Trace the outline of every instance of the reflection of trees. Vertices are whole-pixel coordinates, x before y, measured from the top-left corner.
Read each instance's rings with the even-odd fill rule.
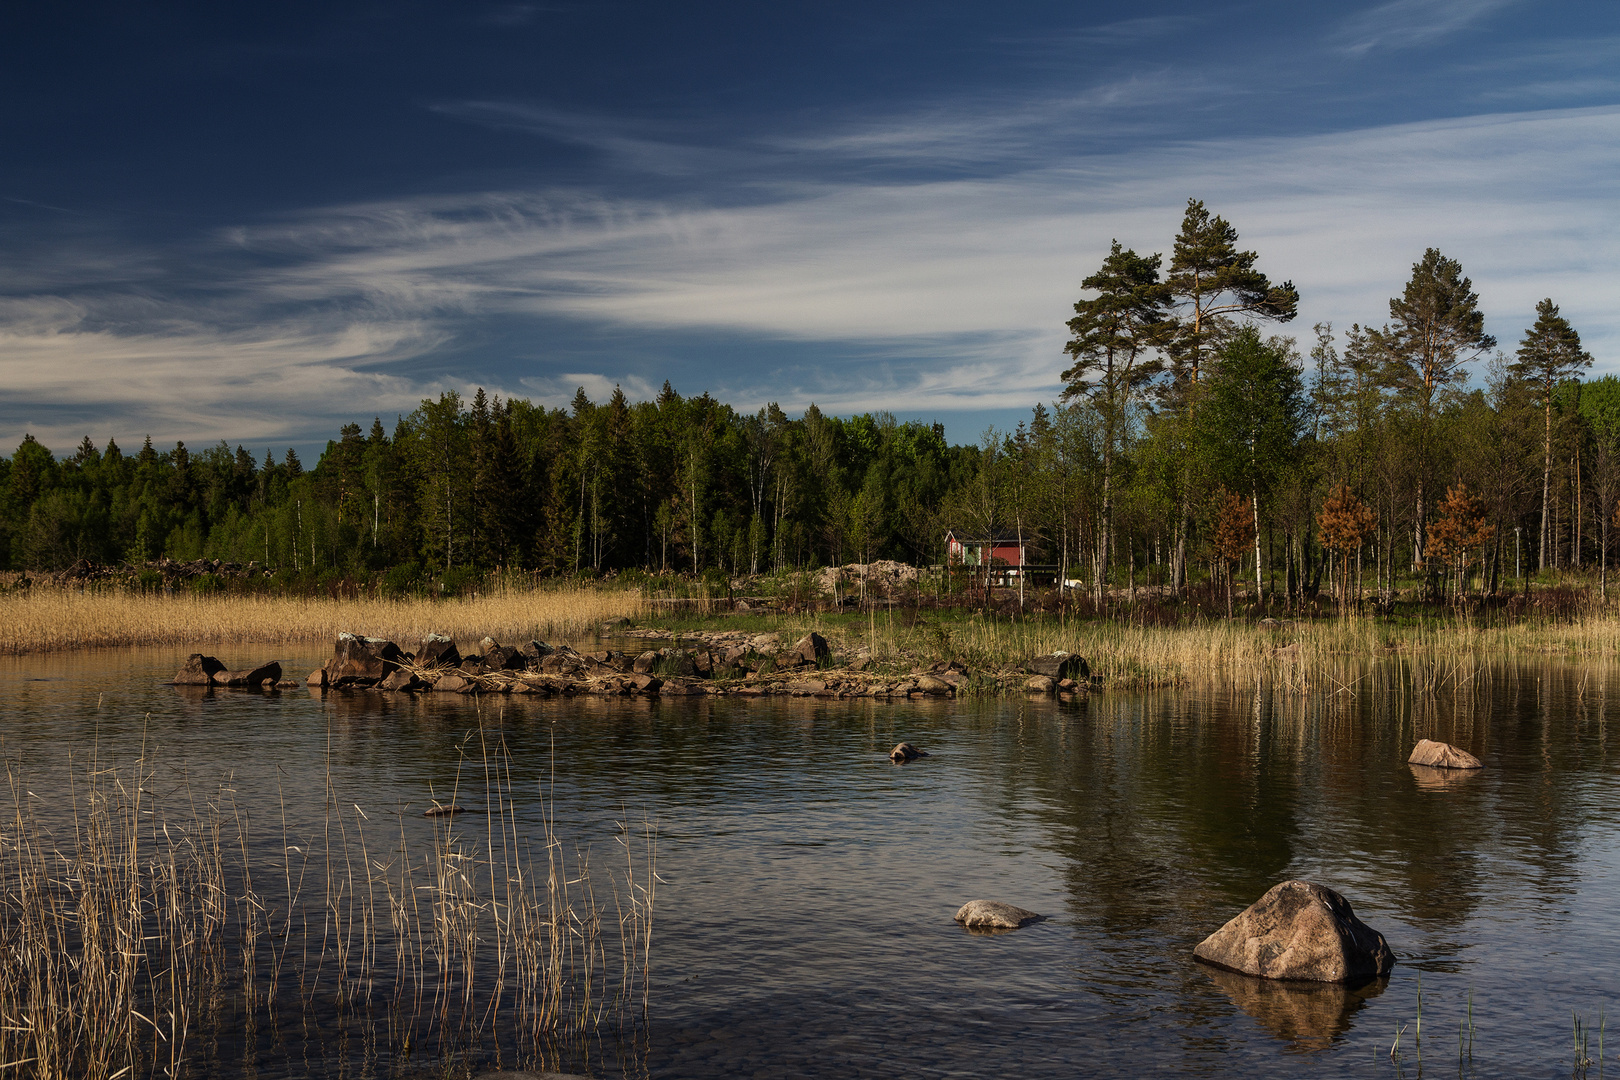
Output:
[[[1395,658],[1315,672],[1305,693],[1283,681],[1246,688],[1097,696],[1079,718],[1021,734],[1030,744],[991,789],[1000,810],[1035,814],[1063,868],[1078,940],[1150,980],[1180,984],[1186,1010],[1220,1009],[1187,973],[1192,945],[1282,879],[1301,876],[1339,888],[1374,926],[1395,920],[1408,926],[1405,947],[1432,960],[1454,954],[1464,941],[1463,928],[1493,894],[1568,892],[1573,887],[1577,844],[1587,798],[1577,775],[1604,766],[1607,750],[1601,680],[1569,665],[1485,666],[1464,656],[1435,665]],[[1474,779],[1418,778],[1405,760],[1420,736],[1451,741],[1483,757],[1488,767]]]

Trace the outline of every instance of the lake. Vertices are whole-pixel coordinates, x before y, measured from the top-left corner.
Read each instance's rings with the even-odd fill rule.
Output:
[[[538,824],[547,791],[558,836],[589,851],[598,874],[616,858],[619,822],[656,822],[658,874],[647,1023],[629,1038],[584,1044],[561,1065],[607,1077],[1056,1077],[1133,1075],[1416,1076],[1421,1067],[1472,1076],[1567,1077],[1573,1070],[1572,1015],[1592,1024],[1588,1055],[1596,1058],[1599,1017],[1620,1004],[1620,776],[1606,715],[1620,700],[1620,671],[1548,662],[1413,673],[1399,657],[1342,669],[1317,685],[1097,694],[1072,706],[1052,699],[881,702],[802,699],[548,699],[186,690],[164,685],[185,658],[180,650],[137,649],[0,659],[0,748],[44,808],[66,804],[58,781],[68,754],[129,762],[145,747],[167,781],[229,787],[262,829],[289,805],[295,834],[320,818],[326,784],[357,809],[410,815],[459,791],[482,793],[476,747],[505,741],[521,819]],[[1399,957],[1388,983],[1304,989],[1246,979],[1194,963],[1191,948],[1278,881],[1312,879],[1341,891]],[[417,1076],[421,1062],[396,1061],[364,1041],[329,1037],[317,1035],[200,1052],[192,1076]],[[1014,933],[973,935],[951,921],[957,907],[971,898],[1003,899],[1047,917]],[[1465,775],[1407,766],[1412,743],[1425,736],[1452,742],[1483,758],[1485,770]],[[282,657],[289,675],[319,667],[325,649]],[[902,767],[885,757],[903,739],[930,756]],[[1472,997],[1474,1032],[1459,1064],[1459,1024]],[[212,650],[235,666],[264,651]],[[1422,1063],[1414,1043],[1421,978]],[[1401,1059],[1389,1052],[1403,1024]]]

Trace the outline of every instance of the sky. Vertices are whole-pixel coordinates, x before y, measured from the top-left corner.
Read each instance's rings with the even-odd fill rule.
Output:
[[[1620,367],[1620,3],[1510,0],[1390,0],[1366,3],[706,3],[349,3],[66,5],[27,0],[0,9],[0,453],[33,434],[61,456],[81,441],[283,448],[310,454],[347,422],[386,424],[446,390],[488,392],[563,407],[581,386],[592,399],[653,397],[664,383],[753,411],[766,404],[942,422],[955,443],[1013,424],[1059,394],[1071,307],[1115,238],[1140,252],[1168,252],[1190,197],[1231,221],[1265,273],[1299,288],[1300,316],[1281,330],[1309,347],[1315,322],[1380,324],[1427,246],[1459,260],[1479,293],[1489,329],[1510,352],[1549,296],[1581,334],[1600,374]]]

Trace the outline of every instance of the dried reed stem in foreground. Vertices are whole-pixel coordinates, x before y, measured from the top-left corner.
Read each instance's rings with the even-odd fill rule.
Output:
[[[473,599],[298,598],[245,594],[148,594],[117,588],[84,591],[46,586],[0,594],[0,654],[78,648],[141,645],[196,646],[200,644],[330,642],[341,632],[357,632],[412,643],[431,631],[473,641],[487,634],[513,639],[578,638],[616,617],[640,618],[645,610],[645,599],[637,591],[569,585],[536,589],[501,586]]]
[[[280,843],[256,843],[228,786],[199,803],[183,780],[174,812],[152,793],[161,785],[146,755],[130,770],[70,762],[71,815],[52,823],[19,764],[8,766],[14,809],[0,835],[0,1032],[0,1075],[111,1080],[126,1076],[180,1076],[206,1040],[247,1041],[262,1023],[286,1036],[287,1019],[303,1016],[306,1028],[360,1012],[387,1015],[387,1059],[428,1051],[447,1059],[476,1045],[525,1063],[541,1060],[561,1037],[634,1024],[637,1009],[645,1010],[654,885],[654,832],[647,826],[638,841],[624,822],[624,881],[611,880],[620,940],[614,949],[585,857],[566,857],[546,808],[534,838],[524,834],[514,799],[509,757],[501,744],[481,760],[486,813],[425,821],[400,813],[396,829],[330,789],[324,824],[311,840],[295,844],[284,810]]]

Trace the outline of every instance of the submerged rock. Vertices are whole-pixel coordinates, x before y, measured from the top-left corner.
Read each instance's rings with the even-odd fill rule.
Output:
[[[1395,958],[1382,935],[1358,920],[1346,898],[1332,889],[1313,883],[1294,880],[1279,884],[1197,946],[1193,953],[1198,960],[1245,974],[1275,979],[1341,983],[1382,976],[1392,968]]]
[[[908,742],[900,742],[891,752],[889,756],[892,761],[902,764],[928,755]]]
[[[214,657],[198,654],[191,654],[173,680],[174,685],[212,685],[214,674],[225,671],[225,665]]]
[[[1408,760],[1410,764],[1441,768],[1468,769],[1483,769],[1483,763],[1475,756],[1449,744],[1432,740],[1424,739],[1418,742]]]
[[[234,671],[217,671],[212,677],[214,685],[238,688],[258,688],[267,682],[274,683],[280,681],[282,672],[280,662],[272,661],[253,668]]]
[[[1028,923],[1043,918],[1037,913],[998,901],[975,900],[963,905],[954,916],[954,920],[971,929],[1011,930],[1019,928]]]

